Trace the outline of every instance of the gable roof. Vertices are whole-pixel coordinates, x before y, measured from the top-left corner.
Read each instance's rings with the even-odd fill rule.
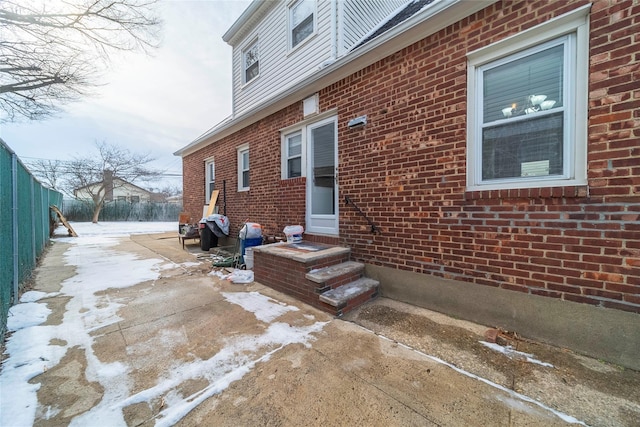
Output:
[[[418,13],[427,6],[437,0],[413,0],[407,4],[392,13],[388,18],[388,19],[382,22],[360,41],[353,46],[350,50],[354,50],[365,44],[405,21]]]
[[[228,117],[173,154],[177,156],[185,156],[238,131],[294,103],[299,101],[328,86],[446,27],[498,1],[499,0],[413,0],[404,7],[393,13],[384,25],[380,26],[367,36],[345,55],[332,62],[328,62],[313,75],[291,83],[253,107],[235,116]],[[236,26],[238,20],[224,36],[230,38],[241,30],[241,26]],[[251,17],[243,14],[239,20],[250,25]],[[263,0],[255,0],[245,12],[254,7]]]
[[[151,194],[155,194],[153,192],[138,186],[125,180],[118,177],[113,177],[113,181],[120,181],[122,184],[118,187],[130,186],[147,193],[151,195]],[[100,181],[99,181],[91,183],[85,185],[74,189],[74,193],[75,192],[91,187],[93,187],[97,185],[101,185],[104,181],[104,180]]]

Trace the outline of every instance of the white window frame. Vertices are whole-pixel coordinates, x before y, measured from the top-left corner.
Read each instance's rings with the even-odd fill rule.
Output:
[[[302,151],[301,160],[302,164],[301,169],[301,177],[307,177],[307,129],[309,125],[314,125],[320,121],[330,117],[335,117],[337,114],[337,109],[332,109],[327,111],[313,115],[293,125],[280,129],[281,139],[281,179],[283,180],[292,178],[288,178],[288,152],[287,137],[300,133],[302,137]]]
[[[261,61],[260,54],[260,50],[257,38],[252,40],[242,51],[242,59],[241,57],[242,65],[242,80],[243,84],[247,84],[256,80],[260,75]],[[249,51],[251,51],[255,46],[258,50],[258,61],[257,59],[258,67],[258,73],[254,77],[247,81],[247,65],[246,56]]]
[[[243,179],[243,172],[250,172],[250,156],[249,159],[249,165],[245,168],[243,163],[243,159],[245,152],[249,157],[249,144],[243,144],[237,148],[237,166],[238,190],[239,192],[246,191],[250,191],[250,181],[248,186],[244,186]]]
[[[212,191],[211,186],[212,183],[215,190],[215,163],[214,158],[205,159],[205,203],[209,205]]]
[[[298,177],[289,177],[289,170],[288,161],[293,158],[300,157],[301,161],[301,177],[306,176],[306,133],[302,127],[294,131],[282,134],[282,144],[281,157],[282,161],[281,168],[282,173],[281,176],[282,180],[288,179],[293,179]],[[289,156],[289,139],[295,136],[300,136],[301,140],[301,152],[299,156]]]
[[[589,4],[539,25],[468,54],[467,94],[467,191],[521,188],[533,188],[561,186],[587,185],[587,145],[588,75],[589,11]],[[570,74],[567,80],[570,85],[565,91],[565,127],[563,176],[538,176],[488,180],[482,181],[482,73],[484,67],[516,59],[518,54],[556,40],[564,36],[569,36],[570,56],[564,60]]]
[[[295,0],[290,3],[287,9],[288,35],[288,42],[289,50],[291,51],[296,49],[303,45],[311,39],[317,32],[317,1],[313,0],[314,6],[312,14],[313,14],[313,31],[304,39],[300,41],[295,45],[293,43],[293,32],[294,28],[293,23],[293,12],[295,8],[301,3],[309,0]]]

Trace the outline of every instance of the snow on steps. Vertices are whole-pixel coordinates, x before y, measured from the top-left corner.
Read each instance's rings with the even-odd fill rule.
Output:
[[[364,264],[352,261],[348,261],[332,265],[322,268],[313,270],[306,274],[306,279],[318,285],[315,289],[316,293],[320,294],[355,280],[361,277],[364,271]]]
[[[369,299],[375,297],[378,292],[378,286],[381,283],[367,277],[362,277],[357,280],[330,290],[320,295],[320,300],[339,309],[346,307],[351,300],[353,300],[362,295],[367,295]],[[375,295],[371,292],[371,291],[375,291]]]

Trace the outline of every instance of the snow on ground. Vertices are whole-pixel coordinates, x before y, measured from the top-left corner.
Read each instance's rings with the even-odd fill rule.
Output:
[[[131,395],[132,381],[128,375],[132,368],[123,362],[103,363],[94,354],[91,332],[122,320],[117,313],[122,304],[105,296],[98,296],[100,291],[116,287],[122,288],[157,279],[161,270],[168,268],[165,259],[139,259],[136,255],[111,249],[122,238],[131,234],[175,231],[178,223],[104,222],[99,224],[71,223],[79,238],[55,238],[73,245],[65,253],[66,265],[76,266],[76,274],[63,282],[59,293],[26,292],[21,299],[21,303],[11,308],[9,316],[9,329],[12,333],[6,343],[6,359],[3,363],[0,378],[3,389],[12,393],[3,393],[0,403],[0,425],[33,426],[37,410],[41,414],[54,414],[65,408],[39,408],[37,400],[38,383],[29,384],[34,377],[57,365],[71,347],[79,347],[85,351],[87,362],[86,379],[90,382],[99,382],[105,391],[102,399],[94,408],[72,420],[71,425],[126,425],[122,410],[128,405],[157,398],[165,398],[165,409],[158,415],[156,425],[173,425],[204,400],[221,392],[233,382],[241,378],[259,362],[266,360],[274,353],[288,344],[297,343],[308,345],[313,338],[310,334],[320,331],[326,323],[317,322],[307,327],[290,327],[287,323],[272,322],[284,313],[298,309],[253,292],[245,295],[225,294],[227,300],[255,314],[259,320],[270,324],[263,334],[258,336],[238,336],[228,340],[225,347],[210,359],[186,362],[173,367],[164,378],[159,378],[156,386]],[[61,325],[43,325],[50,311],[42,300],[59,294],[70,297]],[[187,379],[203,378],[209,381],[208,387],[191,396],[183,396],[177,391],[179,384]]]
[[[533,354],[517,351],[511,346],[500,346],[499,344],[480,341],[481,344],[495,351],[502,353],[509,358],[512,359],[522,360],[531,363],[553,368],[554,367],[552,364],[538,360]]]

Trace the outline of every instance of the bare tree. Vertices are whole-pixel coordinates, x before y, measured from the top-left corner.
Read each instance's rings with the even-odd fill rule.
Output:
[[[148,154],[131,153],[129,150],[103,142],[95,144],[98,150],[98,156],[92,156],[76,157],[66,165],[69,190],[73,189],[74,194],[78,194],[79,190],[89,197],[79,197],[78,200],[91,205],[93,209],[92,222],[97,224],[100,212],[105,202],[113,194],[113,190],[137,181],[147,181],[160,176],[158,172],[144,166],[155,159]]]
[[[66,171],[64,163],[59,160],[36,159],[32,161],[26,162],[29,169],[34,175],[37,178],[45,185],[55,190],[60,190],[61,182]]]
[[[7,117],[0,117],[0,122],[13,121],[20,117],[40,119],[59,112],[62,105],[89,93],[90,89],[96,85],[100,71],[109,63],[109,53],[117,51],[142,50],[147,52],[156,45],[160,22],[153,12],[153,5],[159,0],[61,0],[57,1],[21,0],[0,0],[0,107]]]

